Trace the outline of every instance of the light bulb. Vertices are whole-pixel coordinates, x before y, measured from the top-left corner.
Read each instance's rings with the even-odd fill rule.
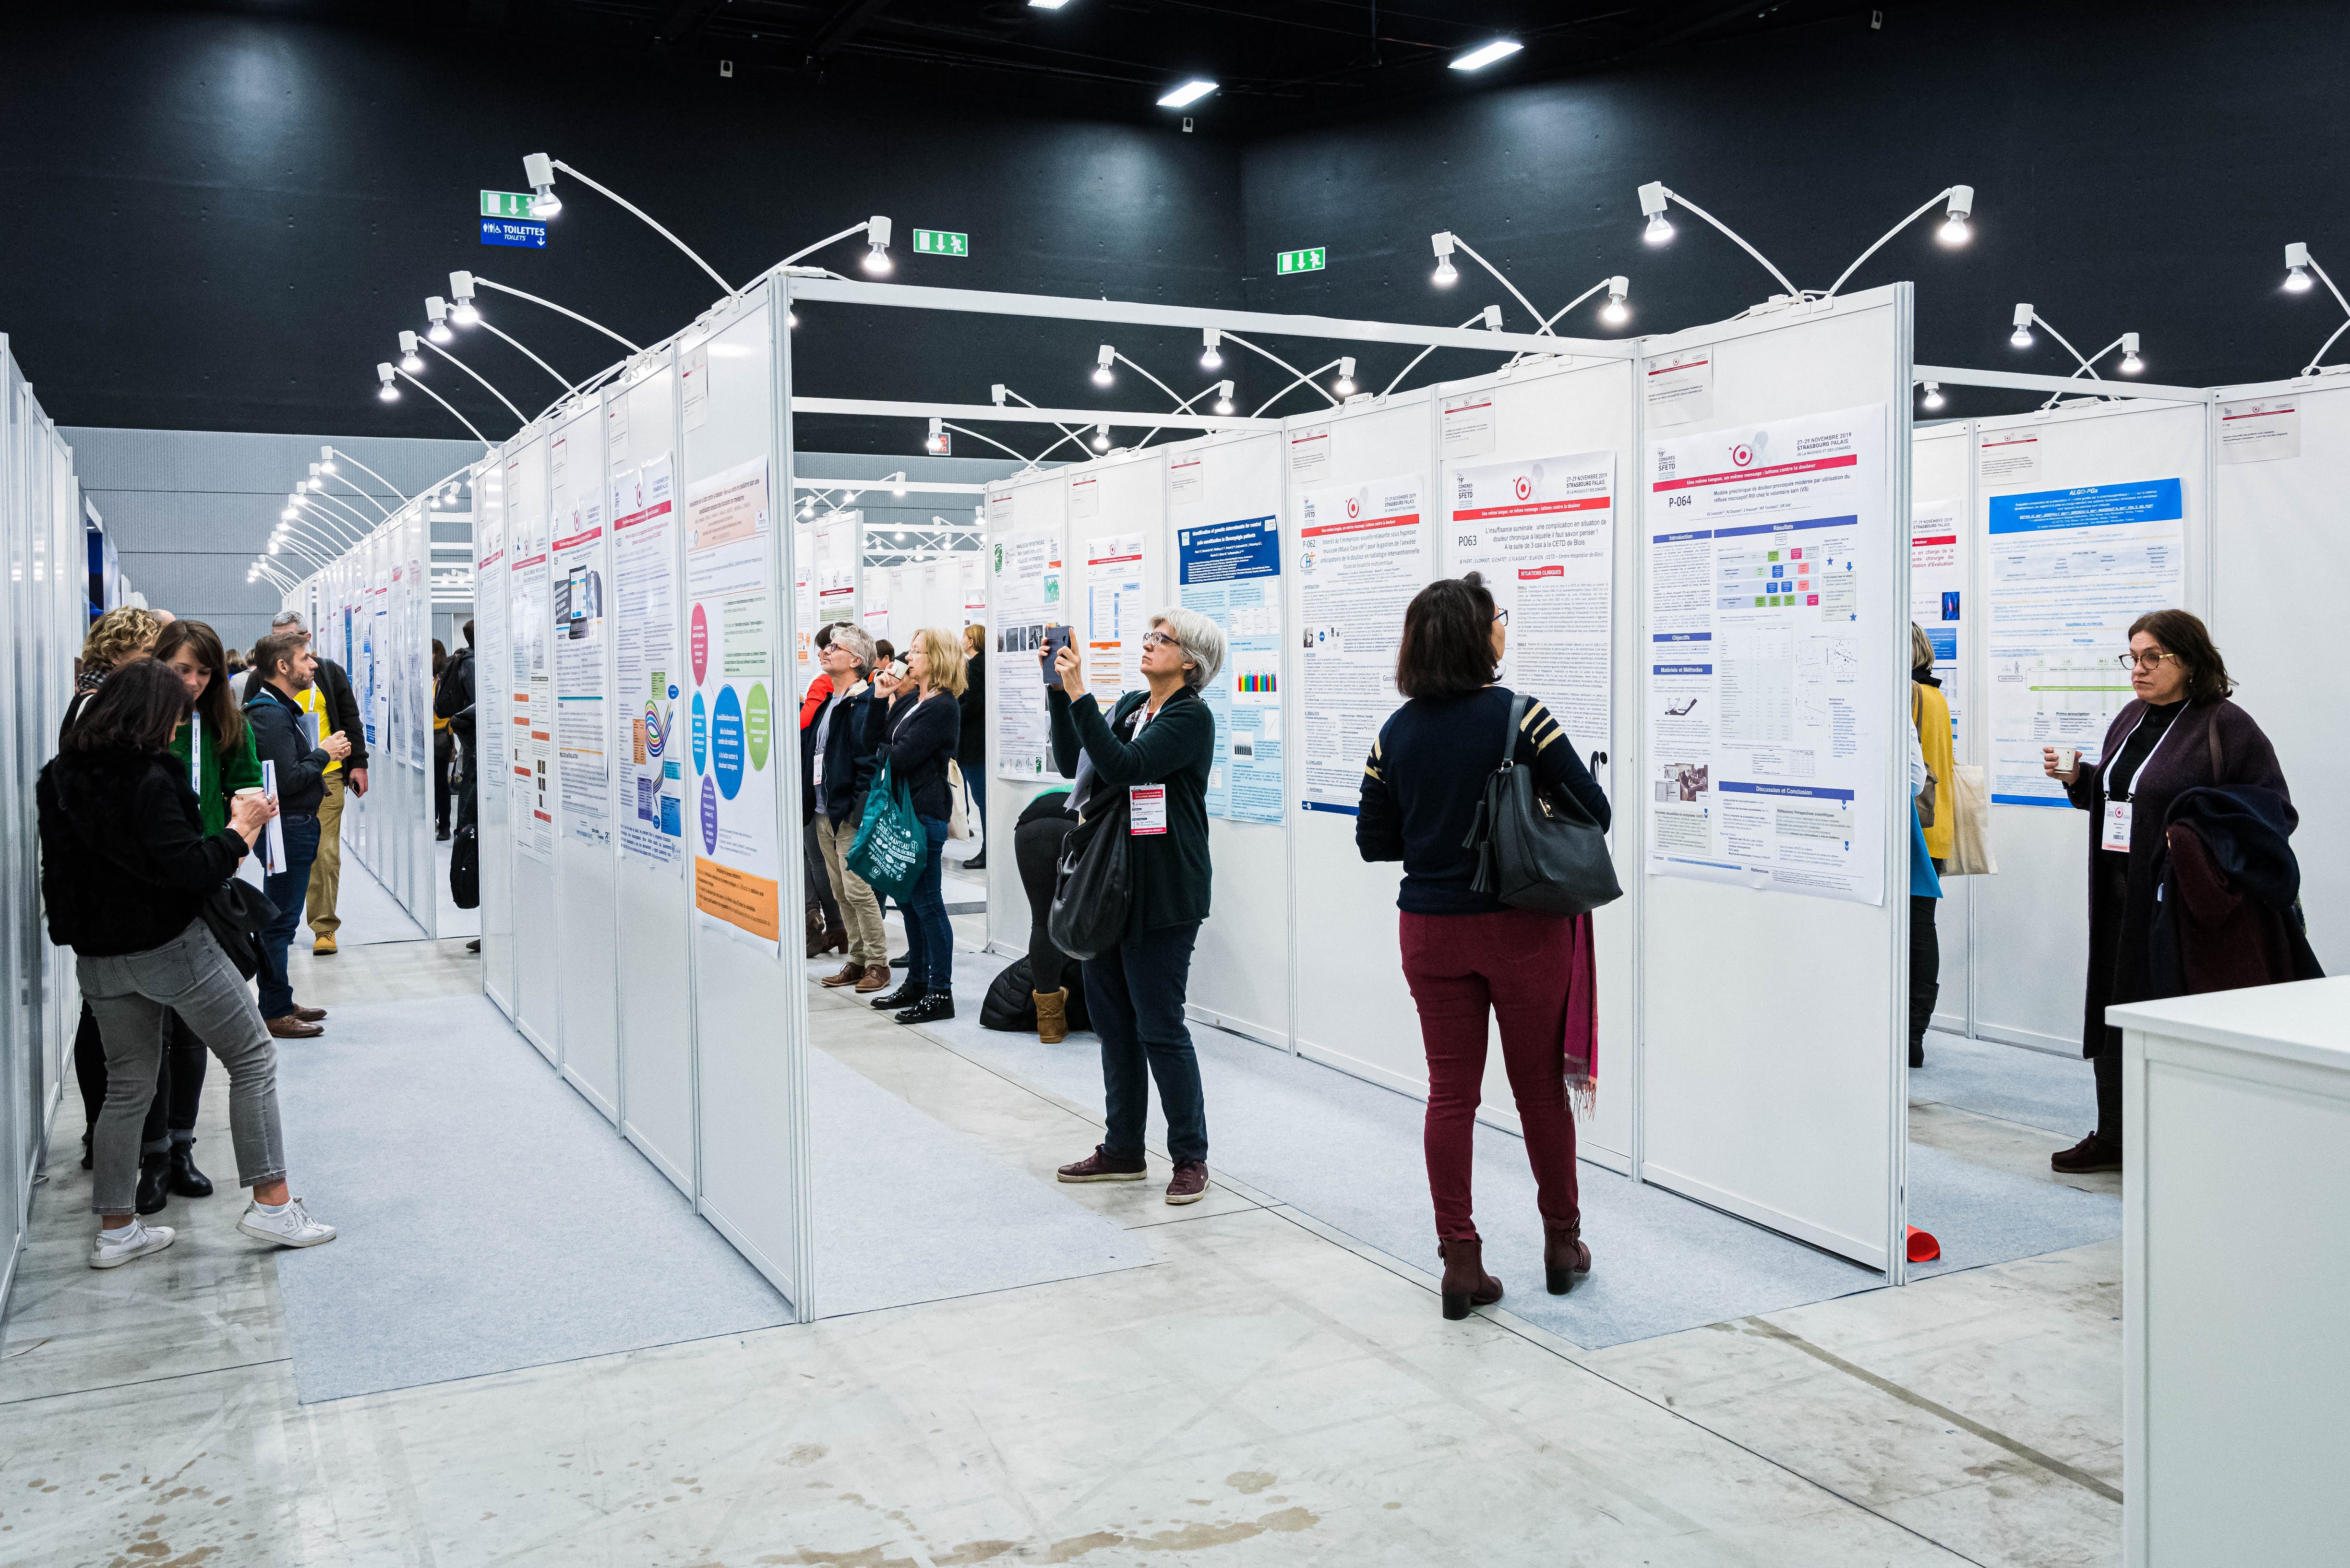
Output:
[[[1602,321],[1610,325],[1620,325],[1628,319],[1630,312],[1625,301],[1620,298],[1612,298],[1600,309],[1599,316]]]
[[[1970,228],[1965,217],[1954,214],[1947,219],[1938,231],[1938,238],[1942,244],[1952,247],[1964,246],[1970,238]]]
[[[436,320],[429,327],[427,336],[432,342],[438,344],[446,344],[454,338],[445,321]]]
[[[2303,268],[2297,266],[2290,269],[2282,286],[2285,291],[2298,293],[2308,291],[2313,286],[2313,281]]]
[[[1107,427],[1104,425],[1097,428],[1097,431],[1090,443],[1093,450],[1097,452],[1107,452],[1109,445]]]
[[[1114,378],[1110,369],[1106,365],[1097,368],[1092,373],[1092,379],[1095,384],[1104,387],[1107,387],[1113,384]]]
[[[421,374],[425,368],[421,357],[412,351],[404,355],[400,362],[400,369],[411,374]]]
[[[891,492],[893,497],[903,498],[907,493],[907,490],[904,484],[901,483],[893,484]]]
[[[322,454],[322,459],[319,467],[323,472],[335,473],[338,472],[336,464],[331,455],[331,449],[328,449],[327,452]]]
[[[2129,350],[2125,352],[2118,368],[2121,372],[2126,374],[2137,374],[2143,369],[2143,361],[2135,350]]]
[[[1926,387],[1921,402],[1923,408],[1929,410],[1937,410],[1944,406],[1945,400],[1938,386],[1929,383]]]
[[[1355,361],[1350,358],[1341,358],[1339,376],[1334,386],[1334,391],[1340,399],[1351,397],[1357,389],[1354,379]]]
[[[1234,411],[1234,407],[1231,398],[1221,396],[1213,406],[1216,413],[1222,416],[1231,416]]]
[[[290,521],[297,514],[293,507],[289,507],[281,512],[281,520]]]
[[[2011,335],[2010,341],[2015,348],[2027,348],[2031,347],[2033,340],[2029,329],[2025,327],[2019,325]]]
[[[553,192],[551,185],[540,185],[536,189],[529,204],[529,214],[535,218],[547,218],[557,214],[562,209],[561,200]]]
[[[1674,235],[1674,227],[1664,214],[1660,212],[1650,215],[1644,230],[1644,240],[1650,244],[1661,244],[1669,241]]]
[[[1459,274],[1449,255],[1440,258],[1431,278],[1433,285],[1440,287],[1449,287],[1458,281]]]
[[[457,301],[451,312],[451,319],[458,326],[470,327],[480,323],[481,316],[473,302],[470,298]]]
[[[1210,347],[1201,355],[1200,365],[1202,369],[1214,370],[1222,368],[1222,360],[1220,351],[1215,347]]]
[[[869,246],[868,254],[863,259],[863,268],[869,274],[876,275],[886,275],[893,270],[893,265],[883,244],[876,243]]]
[[[787,309],[787,327],[795,328],[799,324],[795,312]]]
[[[400,394],[396,387],[387,383],[380,387],[379,392],[380,400],[387,402],[398,400]]]

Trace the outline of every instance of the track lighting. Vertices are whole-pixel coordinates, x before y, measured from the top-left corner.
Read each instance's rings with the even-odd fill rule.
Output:
[[[1628,290],[1628,279],[1622,275],[1615,275],[1607,280],[1607,300],[1598,312],[1601,321],[1611,326],[1620,325],[1628,319],[1630,314],[1627,301]]]
[[[561,211],[562,203],[553,191],[554,174],[553,161],[550,156],[543,153],[535,153],[525,156],[525,180],[533,188],[534,195],[529,207],[530,216],[542,219],[552,217]]]
[[[380,362],[377,368],[380,381],[379,399],[387,402],[398,400],[400,393],[393,380],[393,368],[390,362]]]
[[[2285,291],[2297,293],[2305,292],[2314,286],[2309,274],[2310,257],[2307,244],[2294,241],[2284,247],[2289,274],[2282,286]]]
[[[1454,244],[1454,236],[1448,231],[1431,234],[1431,244],[1438,265],[1430,279],[1435,286],[1449,287],[1458,281],[1459,274],[1451,259]]]
[[[425,306],[430,324],[426,336],[434,344],[447,344],[454,339],[447,322],[447,306],[442,296],[427,296]]]
[[[1114,378],[1111,369],[1116,354],[1114,347],[1104,343],[1098,348],[1097,366],[1092,374],[1092,380],[1098,386],[1107,388],[1113,384]]]
[[[1921,407],[1929,411],[1938,410],[1943,407],[1946,400],[1937,383],[1932,381],[1924,381]]]
[[[1203,352],[1200,360],[1201,369],[1213,370],[1221,368],[1223,361],[1219,348],[1221,333],[1217,328],[1203,328]]]
[[[2013,317],[2013,329],[2009,341],[2017,348],[2027,348],[2033,346],[2033,338],[2030,328],[2033,319],[2033,307],[2029,304],[2017,304]]]
[[[1350,357],[1342,357],[1339,361],[1339,376],[1334,386],[1334,392],[1342,399],[1353,396],[1357,389],[1354,380],[1355,360]]]
[[[1235,412],[1232,396],[1234,382],[1227,379],[1219,383],[1219,399],[1213,406],[1217,415],[1229,416]]]
[[[875,215],[868,219],[867,229],[868,250],[862,262],[865,271],[875,275],[886,275],[893,270],[893,264],[888,254],[892,230],[891,220],[886,216]]]
[[[399,368],[412,375],[421,373],[425,368],[419,353],[416,333],[403,329],[398,336],[402,355]]]
[[[2123,354],[2117,368],[2122,374],[2138,374],[2143,369],[2143,363],[2138,351],[2138,333],[2124,333],[2122,339]]]
[[[1659,181],[1638,186],[1638,199],[1647,221],[1643,236],[1646,242],[1652,244],[1661,244],[1672,239],[1675,230],[1666,214],[1668,201],[1665,188]]]
[[[1096,433],[1090,442],[1093,451],[1098,453],[1107,452],[1109,445],[1109,428],[1106,423],[1097,426]]]
[[[1967,244],[1971,236],[1969,222],[1974,192],[1970,185],[1953,185],[1949,195],[1946,220],[1938,232],[1938,238],[1945,246],[1959,247]]]

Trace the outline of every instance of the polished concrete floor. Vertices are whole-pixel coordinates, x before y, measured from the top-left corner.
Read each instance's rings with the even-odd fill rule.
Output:
[[[0,1564],[235,1568],[256,1563],[912,1567],[973,1563],[1193,1564],[2106,1564],[2119,1560],[2119,1243],[2095,1246],[1589,1353],[1496,1311],[1457,1324],[1440,1319],[1429,1278],[1361,1253],[1302,1213],[1222,1185],[1193,1209],[1164,1206],[1157,1184],[1067,1189],[1099,1211],[1152,1231],[1159,1263],[1108,1275],[311,1406],[296,1403],[272,1256],[235,1234],[233,1196],[171,1205],[182,1239],[170,1251],[106,1273],[87,1269],[88,1176],[78,1168],[79,1106],[68,1100],[0,1353]],[[850,1066],[1036,1176],[1091,1147],[1098,1121],[919,1036],[824,997],[811,1003],[823,1044]],[[447,995],[477,988],[476,964],[455,940],[361,947],[308,966],[298,985],[319,1004]],[[1963,1157],[2043,1176],[2055,1134],[1922,1106],[1916,1134]],[[462,1150],[428,1151],[450,1166],[449,1225],[487,1247],[539,1203],[593,1202],[592,1193],[467,1193]],[[207,1094],[203,1145],[216,1178],[229,1173],[224,1095]],[[1512,1288],[1535,1288],[1531,1259],[1496,1259]]]

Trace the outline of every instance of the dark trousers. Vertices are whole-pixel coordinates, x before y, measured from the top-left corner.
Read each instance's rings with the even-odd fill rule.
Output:
[[[435,731],[433,743],[433,775],[437,834],[446,835],[451,827],[452,778],[454,751],[454,739],[446,729]]]
[[[1913,1061],[1917,1059],[1938,1002],[1939,953],[1936,915],[1940,899],[1935,898],[1910,896],[1909,999],[1909,1044]]]
[[[1113,1158],[1130,1159],[1143,1156],[1150,1082],[1155,1080],[1168,1128],[1167,1147],[1174,1161],[1206,1161],[1208,1143],[1202,1085],[1184,1012],[1189,967],[1201,921],[1145,930],[1082,965],[1090,1021],[1101,1040],[1107,1118],[1105,1149]]]
[[[2123,1053],[2117,1049],[2110,1049],[2091,1059],[2094,1071],[2097,1116],[2096,1135],[2101,1146],[2118,1152],[2123,1145]]]
[[[827,931],[843,929],[841,910],[832,893],[829,874],[812,816],[803,828],[803,844],[807,909],[820,911]]]
[[[1028,949],[1033,991],[1048,995],[1064,988],[1067,956],[1049,938],[1048,920],[1056,881],[1057,861],[1066,837],[1076,826],[1075,818],[1057,815],[1037,817],[1014,829],[1013,852],[1032,915]]]
[[[263,933],[259,978],[259,1008],[264,1020],[281,1018],[293,1012],[294,999],[287,965],[290,943],[301,922],[312,867],[320,839],[320,826],[317,815],[281,815],[287,866],[284,872],[265,876],[264,892],[276,911]]]
[[[151,1154],[163,1152],[172,1143],[192,1143],[209,1053],[182,1018],[170,1014],[171,1035],[163,1053],[155,1091],[147,1111],[141,1135],[141,1152]],[[109,1075],[104,1046],[94,1012],[87,1001],[82,1005],[73,1053],[77,1082],[85,1103],[87,1131],[94,1130],[108,1094]]]
[[[942,846],[949,836],[949,824],[941,819],[920,817],[928,839],[925,863],[911,891],[901,905],[909,942],[907,976],[934,992],[951,992],[952,983],[953,935],[942,896]]]

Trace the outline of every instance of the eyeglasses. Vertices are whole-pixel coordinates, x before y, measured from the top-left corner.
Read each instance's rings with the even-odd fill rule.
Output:
[[[1492,620],[1496,624],[1506,626],[1509,620],[1510,612],[1506,607],[1496,609]]]
[[[2125,670],[2138,669],[2152,670],[2158,669],[2165,659],[2176,659],[2176,656],[2161,650],[2150,650],[2143,653],[2125,652],[2117,656],[2118,662]]]
[[[1158,646],[1176,646],[1179,640],[1173,636],[1159,630],[1154,630],[1145,634],[1141,640],[1141,647],[1146,650]]]

